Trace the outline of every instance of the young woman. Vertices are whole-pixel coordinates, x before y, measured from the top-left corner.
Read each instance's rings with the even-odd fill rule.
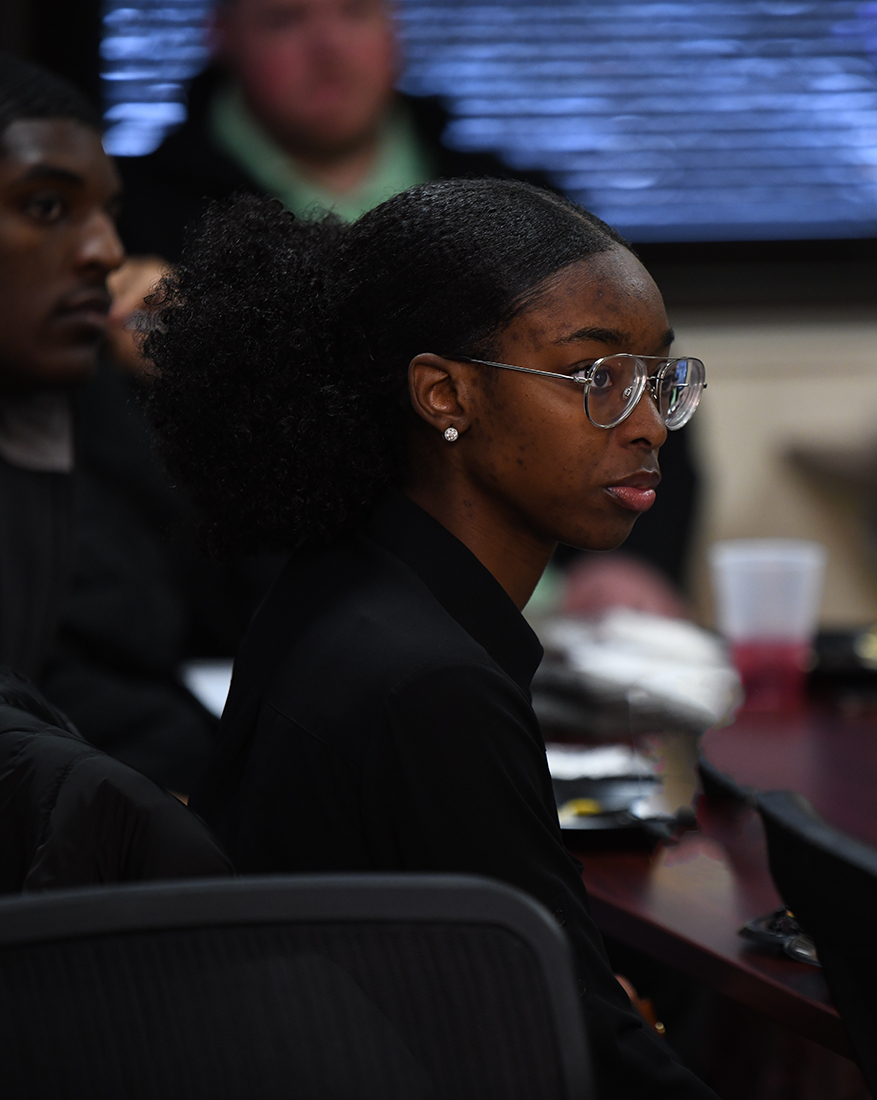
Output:
[[[520,613],[558,542],[599,550],[618,546],[654,499],[659,479],[658,452],[669,428],[681,426],[697,403],[704,375],[700,361],[668,359],[672,336],[658,288],[622,239],[601,221],[563,199],[517,182],[471,180],[430,183],[392,198],[351,226],[294,220],[277,205],[249,198],[212,212],[172,281],[146,350],[158,369],[150,403],[174,475],[189,486],[205,515],[214,547],[239,550],[284,546],[295,553],[255,618],[237,658],[218,756],[197,807],[217,831],[240,871],[442,871],[480,873],[516,885],[545,904],[570,935],[580,964],[584,1004],[601,1097],[712,1097],[644,1026],[611,974],[577,866],[562,844],[542,740],[528,692],[542,649]]]

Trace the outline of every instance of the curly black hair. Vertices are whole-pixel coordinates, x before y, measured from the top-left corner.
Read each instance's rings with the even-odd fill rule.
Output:
[[[164,281],[143,350],[157,369],[146,400],[172,476],[190,492],[205,521],[208,546],[215,551],[278,549],[326,541],[358,523],[387,485],[401,483],[406,469],[411,411],[407,396],[407,366],[422,352],[490,358],[498,335],[532,300],[545,280],[570,264],[627,243],[596,217],[562,197],[515,180],[470,179],[429,182],[396,195],[348,226],[330,215],[297,220],[275,200],[243,196],[212,206],[190,240],[178,269]]]

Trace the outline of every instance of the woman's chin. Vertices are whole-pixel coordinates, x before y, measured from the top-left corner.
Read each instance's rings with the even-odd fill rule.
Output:
[[[569,537],[562,537],[558,540],[561,544],[570,546],[576,549],[598,552],[603,552],[615,550],[622,546],[630,534],[633,526],[633,520],[621,529],[616,528],[610,531],[569,533]]]

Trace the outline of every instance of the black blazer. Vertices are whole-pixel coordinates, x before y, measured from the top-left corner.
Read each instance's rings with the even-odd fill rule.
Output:
[[[231,693],[221,726],[220,753],[196,808],[215,828],[240,872],[373,871],[473,872],[511,883],[539,899],[568,931],[578,957],[586,1015],[603,1097],[704,1098],[714,1094],[674,1061],[666,1046],[647,1029],[612,976],[576,862],[562,844],[541,732],[529,700],[529,684],[543,653],[537,639],[499,583],[453,535],[401,494],[391,493],[375,511],[366,529],[322,550],[296,554],[253,621],[236,661]]]

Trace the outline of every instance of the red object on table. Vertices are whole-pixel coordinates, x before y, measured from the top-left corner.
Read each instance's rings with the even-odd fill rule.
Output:
[[[807,674],[812,657],[812,647],[808,642],[778,640],[735,642],[731,647],[731,658],[740,676],[745,693],[744,712],[775,713],[788,713],[802,710],[806,697]]]

